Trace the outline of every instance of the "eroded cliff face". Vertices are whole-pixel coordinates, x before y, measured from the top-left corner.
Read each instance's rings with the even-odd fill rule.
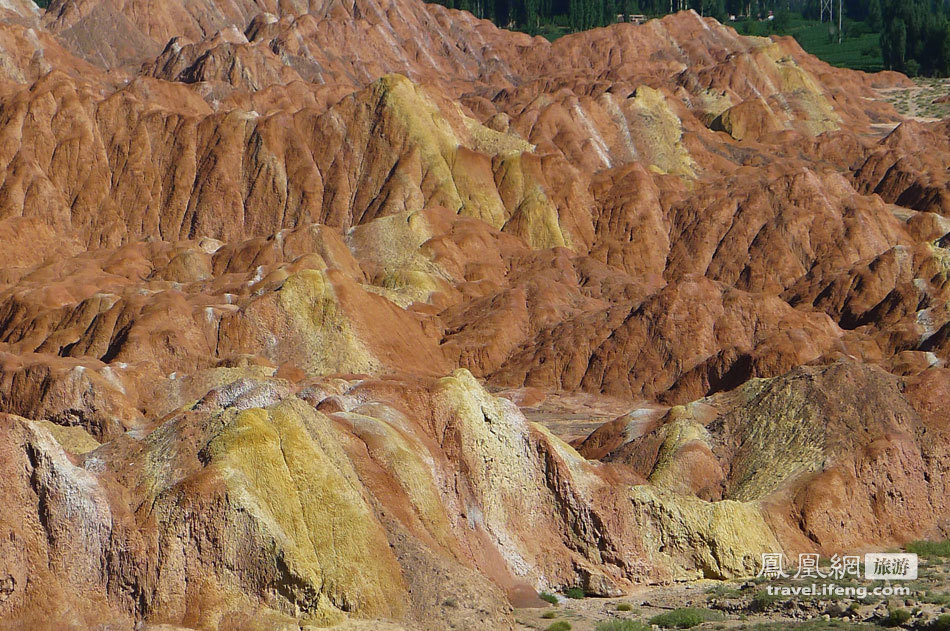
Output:
[[[940,536],[947,530],[946,483],[947,421],[944,413],[928,403],[938,392],[922,393],[947,379],[941,368],[915,378],[902,378],[849,361],[841,361],[827,366],[798,368],[778,378],[751,380],[735,390],[671,408],[643,432],[631,430],[636,418],[624,416],[600,428],[579,447],[581,453],[599,452],[607,462],[626,462],[651,481],[649,502],[656,505],[722,506],[722,512],[759,507],[756,515],[730,519],[703,518],[712,524],[727,528],[717,541],[751,534],[751,541],[781,542],[782,547],[827,553],[839,549],[865,549],[882,540],[906,540],[924,533]],[[658,532],[675,559],[701,554],[690,546],[690,539],[675,530]],[[720,568],[703,557],[697,564],[706,574],[720,575]],[[735,524],[752,525],[752,533],[734,532]],[[742,549],[741,545],[726,546],[729,554]]]
[[[528,423],[512,403],[491,397],[466,370],[446,378],[413,382],[317,380],[294,384],[274,376],[230,378],[218,368],[195,377],[226,382],[135,437],[124,437],[100,446],[57,440],[46,425],[11,415],[4,416],[4,493],[21,509],[5,513],[4,537],[23,557],[49,562],[11,566],[14,588],[3,604],[6,614],[37,611],[65,577],[69,587],[46,619],[50,625],[144,618],[209,628],[240,616],[322,625],[342,620],[345,612],[363,617],[402,618],[414,612],[428,629],[445,625],[455,612],[443,605],[449,597],[465,603],[471,626],[506,626],[505,592],[523,600],[538,587],[572,583],[582,574],[593,591],[618,591],[627,581],[652,575],[631,516],[620,509],[624,496],[607,475],[543,429]]]
[[[893,73],[869,75],[827,67],[786,38],[748,38],[692,12],[547,40],[500,30],[465,13],[409,0],[315,3],[162,3],[62,0],[42,14],[26,2],[0,6],[0,344],[0,618],[24,629],[162,625],[191,629],[306,628],[508,628],[511,604],[536,603],[536,592],[578,586],[598,595],[619,595],[637,583],[748,575],[763,552],[850,552],[948,534],[948,306],[948,124],[902,120],[873,90],[908,81]],[[548,393],[580,393],[626,401],[630,411],[571,446],[521,412]]]
[[[81,430],[3,415],[3,495],[12,500],[3,518],[5,580],[13,586],[2,604],[4,615],[50,628],[143,619],[201,628],[240,628],[243,623],[327,626],[350,617],[414,620],[413,629],[508,627],[507,602],[529,603],[536,590],[583,586],[590,594],[619,595],[637,582],[748,575],[765,552],[835,552],[946,532],[948,424],[931,384],[846,361],[747,383],[736,390],[670,409],[651,430],[629,440],[623,419],[603,427],[589,441],[617,437],[604,461],[588,460],[539,424],[528,422],[513,402],[490,395],[467,370],[429,379],[280,378],[272,369],[210,369],[192,374],[172,404],[187,401],[157,421],[101,445]]]

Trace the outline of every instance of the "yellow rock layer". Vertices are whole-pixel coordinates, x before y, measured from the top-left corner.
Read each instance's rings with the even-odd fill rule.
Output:
[[[323,623],[342,620],[341,609],[367,616],[399,616],[405,612],[406,588],[397,562],[390,551],[386,534],[361,492],[357,476],[338,443],[329,420],[298,399],[290,399],[268,409],[252,409],[241,412],[208,446],[212,467],[219,471],[227,486],[232,500],[253,516],[261,531],[273,537],[275,552],[298,582],[294,589],[300,590],[301,616]]]
[[[635,142],[645,161],[662,172],[694,178],[696,164],[682,143],[682,122],[670,107],[663,93],[647,86],[639,86],[633,99],[628,99],[626,106],[633,120],[631,126],[636,132]]]
[[[303,368],[314,373],[348,372],[352,373],[369,372],[379,369],[379,363],[361,341],[336,299],[333,288],[325,272],[318,270],[303,270],[290,276],[278,292],[280,305],[293,321],[293,329],[300,337],[303,347],[302,352],[305,357]]]
[[[782,551],[781,546],[766,523],[758,504],[733,501],[708,502],[690,495],[679,494],[646,485],[632,487],[629,496],[643,529],[642,534],[648,549],[655,550],[654,561],[661,566],[665,565],[674,577],[680,579],[691,579],[703,577],[720,578],[754,575],[762,553]]]
[[[49,431],[60,445],[66,450],[75,454],[82,454],[93,450],[99,447],[100,443],[93,438],[84,428],[77,426],[65,426],[56,424],[46,420],[38,420],[34,423]]]

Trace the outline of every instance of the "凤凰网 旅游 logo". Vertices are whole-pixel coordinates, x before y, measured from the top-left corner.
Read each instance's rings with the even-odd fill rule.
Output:
[[[818,598],[835,597],[849,597],[863,599],[869,596],[907,596],[912,592],[907,585],[891,584],[891,581],[908,581],[917,579],[918,558],[916,554],[896,553],[874,553],[863,555],[836,555],[824,560],[816,553],[799,554],[797,565],[791,565],[784,553],[763,553],[758,577],[779,582],[765,586],[769,595]],[[859,584],[861,579],[874,582],[868,584]]]
[[[792,566],[784,553],[763,553],[758,577],[769,579],[842,579],[850,577],[871,580],[916,580],[918,571],[918,556],[912,553],[867,553],[863,558],[858,555],[834,555],[822,565],[820,555],[816,553],[805,553],[798,555],[798,564]]]
[[[870,553],[865,556],[865,578],[869,580],[915,580],[918,576],[918,558],[916,554],[906,553]]]

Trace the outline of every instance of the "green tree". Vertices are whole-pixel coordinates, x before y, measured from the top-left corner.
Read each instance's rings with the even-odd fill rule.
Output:
[[[728,20],[729,14],[726,9],[726,5],[725,0],[718,0],[715,4],[713,16],[714,17],[721,22],[725,23]]]
[[[525,0],[526,12],[526,17],[528,21],[528,27],[530,28],[532,33],[537,33],[540,26],[540,0]]]
[[[882,33],[880,40],[882,50],[882,54],[885,65],[889,68],[897,70],[901,70],[905,69],[907,33],[906,25],[902,19],[898,19],[889,23]]]
[[[868,15],[867,20],[868,24],[873,31],[880,31],[882,26],[882,12],[880,0],[870,0],[868,7]]]
[[[945,76],[950,76],[950,20],[948,20],[943,33],[943,41],[941,51],[939,73]]]
[[[572,31],[577,31],[581,29],[581,7],[580,7],[582,0],[570,0],[569,7],[569,17],[568,22],[569,26]]]
[[[614,0],[603,0],[603,16],[602,23],[605,25],[609,25],[615,23],[617,14],[618,13],[617,6]]]
[[[782,9],[775,13],[774,18],[771,22],[770,25],[773,31],[779,33],[785,33],[788,29],[791,23],[791,13],[784,9]]]
[[[590,29],[601,25],[603,13],[602,8],[597,0],[587,0],[584,4],[584,22],[583,29]]]
[[[540,4],[540,0],[517,0],[517,7],[515,13],[515,17],[519,28],[530,34],[537,34],[540,24],[539,14]]]

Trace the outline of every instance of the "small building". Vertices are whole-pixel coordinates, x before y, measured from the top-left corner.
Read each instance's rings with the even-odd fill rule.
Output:
[[[647,21],[647,16],[642,14],[629,14],[625,15],[619,12],[616,17],[617,24],[618,23],[626,22],[636,24],[641,24]]]

